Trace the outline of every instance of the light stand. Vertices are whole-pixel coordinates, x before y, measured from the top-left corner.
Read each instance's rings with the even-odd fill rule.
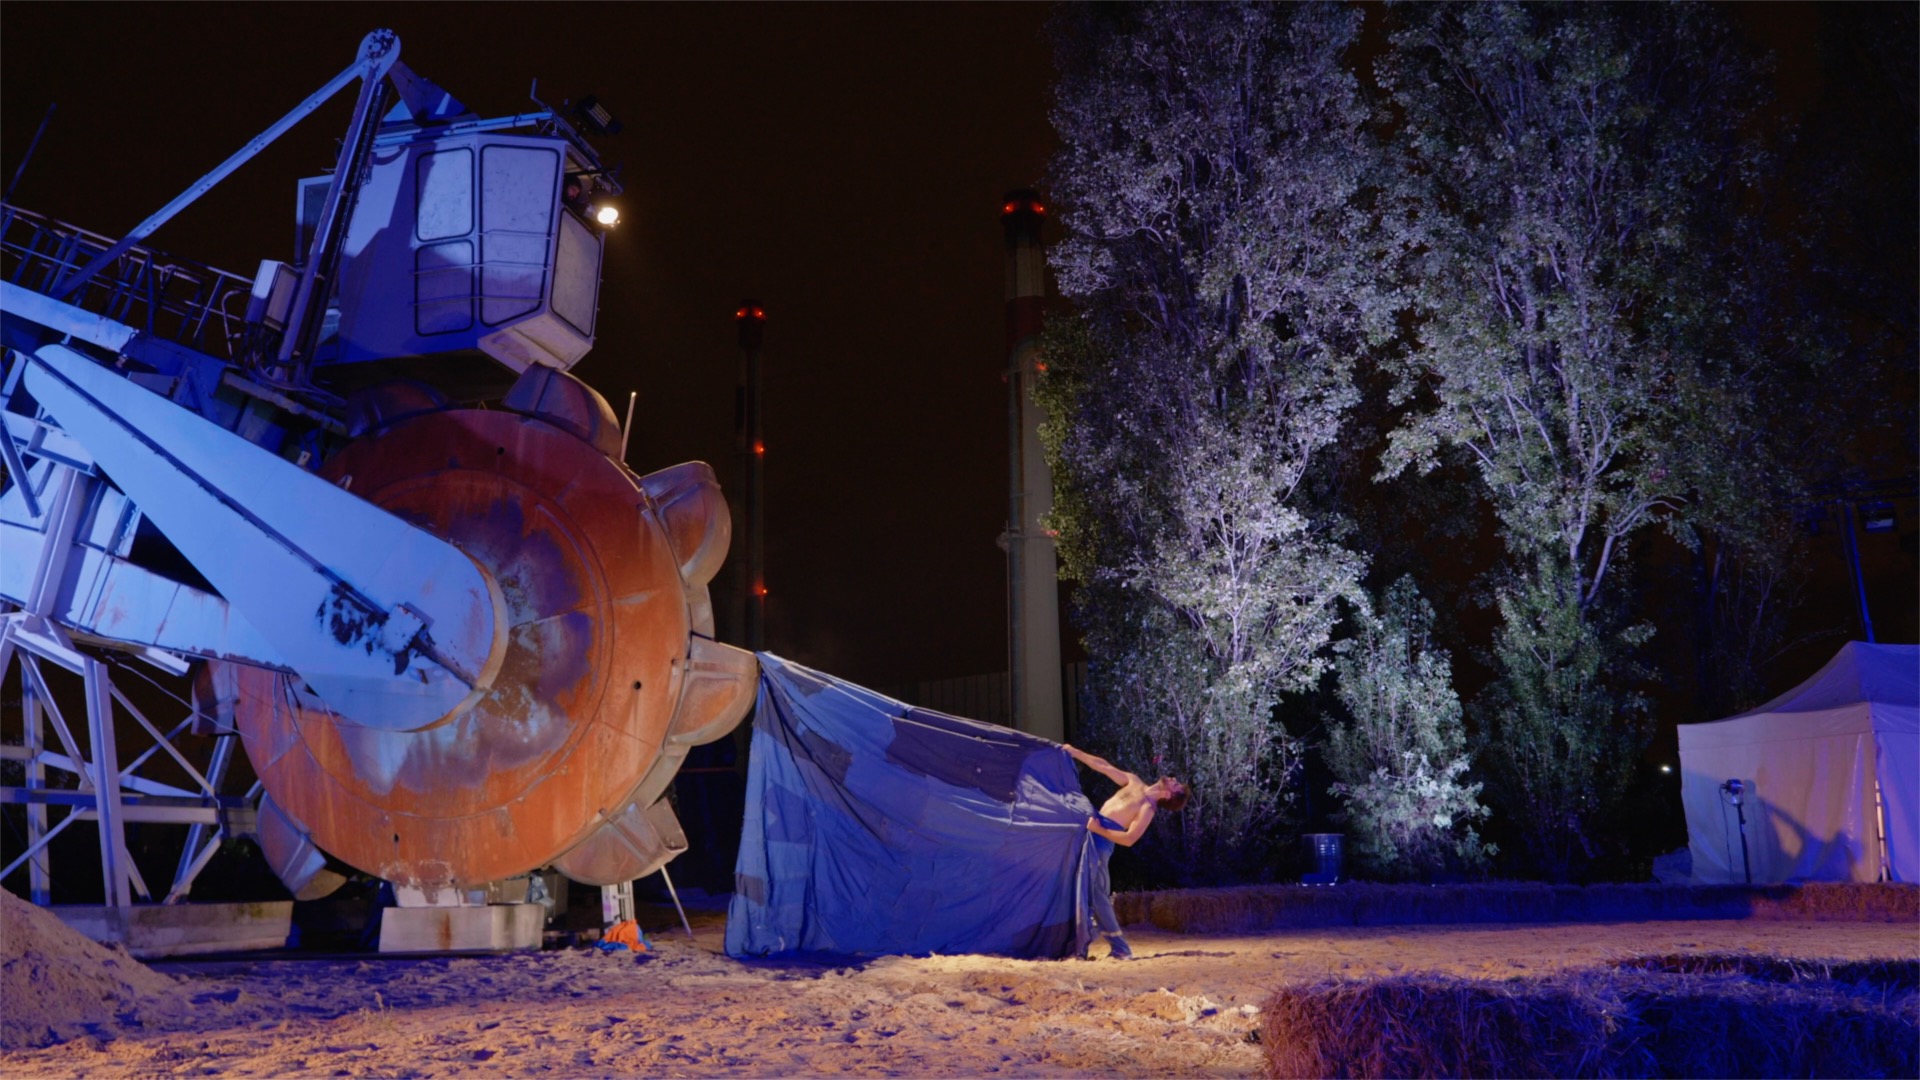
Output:
[[[1745,784],[1739,779],[1735,778],[1724,781],[1719,790],[1729,799],[1736,810],[1740,834],[1743,867],[1746,884],[1751,886],[1752,878],[1742,796]]]

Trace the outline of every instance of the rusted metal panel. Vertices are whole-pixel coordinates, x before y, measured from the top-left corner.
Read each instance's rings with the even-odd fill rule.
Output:
[[[735,728],[752,705],[757,688],[758,664],[752,653],[696,637],[684,667],[683,691],[668,736],[657,757],[628,796],[628,807],[555,862],[555,867],[582,884],[610,885],[632,880],[656,871],[686,847],[683,833],[663,796],[692,746],[715,740]]]
[[[638,801],[630,802],[620,814],[609,816],[606,823],[585,840],[555,861],[555,868],[573,880],[590,885],[612,885],[634,880],[656,871],[688,847],[687,839],[671,807],[663,798],[648,805]]]
[[[520,377],[501,403],[508,410],[537,416],[578,436],[609,457],[618,457],[622,440],[621,429],[612,409],[603,397],[578,379],[546,367],[531,367]]]

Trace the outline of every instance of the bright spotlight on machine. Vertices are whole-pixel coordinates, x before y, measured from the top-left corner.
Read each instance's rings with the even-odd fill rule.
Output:
[[[610,227],[616,225],[620,219],[620,214],[618,208],[608,205],[601,205],[593,209],[593,217],[602,227]]]

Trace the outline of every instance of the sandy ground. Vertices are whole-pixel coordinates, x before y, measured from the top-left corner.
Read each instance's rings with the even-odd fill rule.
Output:
[[[1592,965],[1636,953],[1749,951],[1801,957],[1912,957],[1920,955],[1920,927],[1885,923],[1749,921],[1298,930],[1240,937],[1194,937],[1136,928],[1130,935],[1140,959],[1033,962],[971,956],[889,957],[850,967],[731,960],[722,953],[720,919],[710,914],[696,923],[696,940],[663,931],[651,958],[584,950],[467,958],[168,963],[155,966],[175,979],[171,1006],[147,1003],[46,1048],[0,1052],[0,1075],[93,1077],[195,1075],[248,1077],[533,1075],[556,1076],[1258,1076],[1263,1058],[1249,1039],[1261,999],[1276,983],[1325,975],[1431,970],[1478,977],[1501,977]]]

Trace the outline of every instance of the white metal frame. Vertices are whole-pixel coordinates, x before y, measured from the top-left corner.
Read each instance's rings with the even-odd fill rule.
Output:
[[[82,470],[59,463],[43,489],[43,502],[28,501],[29,513],[46,526],[24,606],[0,615],[0,678],[18,668],[22,724],[17,743],[0,734],[0,757],[24,763],[25,786],[0,786],[0,803],[26,805],[27,847],[0,869],[3,878],[28,865],[31,901],[49,904],[54,873],[51,841],[78,821],[97,823],[105,906],[117,912],[113,921],[123,935],[135,896],[152,902],[156,896],[127,851],[126,827],[131,821],[188,825],[184,848],[162,903],[179,903],[230,832],[226,812],[251,806],[254,792],[238,798],[219,793],[233,757],[233,733],[218,739],[208,761],[197,766],[176,741],[197,719],[191,703],[178,699],[188,715],[163,732],[115,685],[116,667],[77,645],[72,634],[49,618],[69,562],[77,551],[76,534],[96,478]],[[123,765],[117,743],[115,706],[150,736],[154,744]],[[77,700],[84,702],[84,750],[80,725],[70,722],[49,676],[56,668],[80,679]],[[172,759],[194,783],[190,790],[142,776],[138,770],[162,754]],[[125,653],[177,676],[189,670],[182,657],[150,648],[129,647]],[[75,790],[49,786],[48,770],[69,773],[78,779]],[[65,815],[53,821],[55,807],[66,807]]]

